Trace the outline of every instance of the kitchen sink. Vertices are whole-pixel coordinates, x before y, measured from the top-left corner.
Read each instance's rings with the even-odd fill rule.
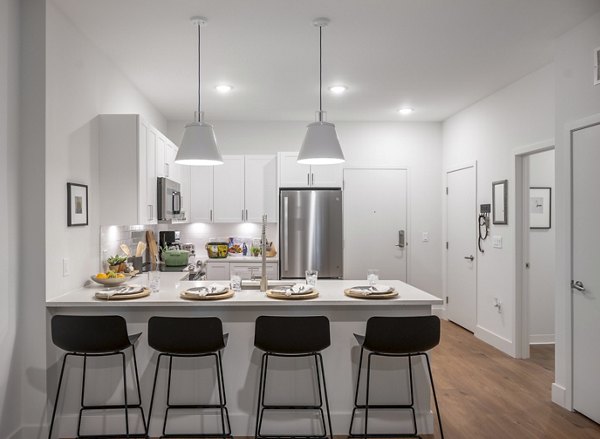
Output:
[[[182,281],[198,281],[205,280],[204,275],[205,277],[205,273],[201,271],[197,271],[199,272],[186,272],[185,276],[180,279]]]

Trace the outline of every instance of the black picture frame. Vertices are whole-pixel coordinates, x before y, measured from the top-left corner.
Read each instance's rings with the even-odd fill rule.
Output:
[[[508,180],[500,180],[492,183],[492,219],[494,225],[508,225]],[[496,200],[499,195],[503,200]]]
[[[67,223],[68,227],[87,226],[89,221],[88,200],[88,186],[86,185],[74,183],[67,183]]]
[[[552,225],[551,221],[552,203],[552,187],[530,187],[529,196],[530,201],[529,214],[529,219],[530,229],[537,230],[546,230],[551,229]],[[544,199],[541,206],[542,210],[539,214],[534,212],[532,204],[535,197]],[[544,209],[544,200],[546,203],[548,209]],[[535,218],[534,215],[541,215],[541,218]]]

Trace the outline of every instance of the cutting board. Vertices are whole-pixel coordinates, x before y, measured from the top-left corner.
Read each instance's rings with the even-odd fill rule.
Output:
[[[156,270],[156,264],[158,260],[159,255],[158,248],[154,233],[152,230],[146,231],[146,238],[150,255],[151,268]]]

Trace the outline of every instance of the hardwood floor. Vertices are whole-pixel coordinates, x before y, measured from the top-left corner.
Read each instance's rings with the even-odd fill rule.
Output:
[[[551,402],[551,385],[554,377],[553,348],[537,346],[532,349],[533,358],[529,360],[515,360],[476,338],[460,327],[449,322],[442,321],[442,343],[432,352],[432,368],[441,409],[445,435],[448,439],[551,438],[579,439],[600,438],[600,426],[580,414],[568,412]]]
[[[446,439],[585,439],[600,438],[600,426],[581,415],[569,412],[552,403],[550,397],[554,373],[553,348],[548,346],[534,346],[531,360],[515,360],[474,337],[471,333],[454,324],[442,321],[442,343],[432,352],[432,367],[441,410]],[[440,438],[436,428],[436,436],[423,436],[423,439]]]

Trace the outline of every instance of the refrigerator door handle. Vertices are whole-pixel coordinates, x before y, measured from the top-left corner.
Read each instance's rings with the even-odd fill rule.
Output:
[[[289,258],[288,241],[288,237],[289,205],[289,201],[288,197],[283,197],[283,241],[284,249],[283,247],[284,270],[282,271],[287,272],[289,269]]]

